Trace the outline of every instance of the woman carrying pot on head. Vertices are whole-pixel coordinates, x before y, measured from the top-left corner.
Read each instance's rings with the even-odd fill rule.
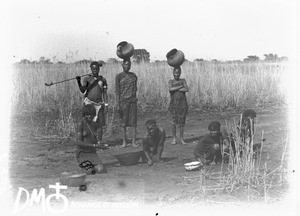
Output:
[[[117,55],[123,59],[122,67],[124,71],[116,75],[115,83],[116,105],[118,111],[120,115],[122,121],[123,133],[123,142],[120,148],[125,148],[127,144],[126,143],[127,138],[126,133],[126,127],[132,127],[133,129],[132,147],[140,147],[136,142],[137,115],[137,85],[138,79],[135,73],[130,71],[131,67],[131,63],[130,58],[132,56],[134,49],[133,45],[128,43],[124,41],[118,44],[117,49]]]
[[[185,93],[189,91],[189,89],[186,80],[182,78],[180,78],[181,72],[181,68],[176,66],[173,70],[173,74],[174,78],[175,79],[169,80],[169,90],[171,98],[169,108],[172,118],[172,133],[173,139],[172,144],[175,145],[176,143],[176,125],[177,127],[178,125],[180,134],[179,135],[181,144],[185,145],[186,144],[183,139],[185,122],[186,120],[186,116],[188,112],[188,107],[186,95]]]
[[[174,79],[168,81],[170,95],[171,97],[169,108],[172,118],[172,131],[173,139],[172,144],[175,145],[177,140],[176,135],[176,126],[180,127],[179,128],[180,134],[180,140],[181,144],[185,145],[186,144],[183,139],[185,122],[186,120],[186,116],[188,112],[188,107],[186,95],[185,93],[189,91],[189,89],[186,80],[182,78],[180,78],[181,74],[181,66],[184,61],[184,55],[182,51],[176,49],[172,49],[172,50],[166,54],[168,64],[173,67],[173,73]]]

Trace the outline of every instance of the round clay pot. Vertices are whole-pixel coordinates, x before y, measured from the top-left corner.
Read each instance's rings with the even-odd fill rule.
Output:
[[[172,67],[180,67],[183,63],[185,59],[184,53],[181,51],[176,49],[172,49],[172,50],[168,52],[166,56],[167,60],[167,63]]]
[[[134,46],[132,44],[125,41],[122,41],[124,42],[120,42],[117,46],[117,50],[116,53],[118,57],[124,59],[128,59],[133,55],[134,51]]]

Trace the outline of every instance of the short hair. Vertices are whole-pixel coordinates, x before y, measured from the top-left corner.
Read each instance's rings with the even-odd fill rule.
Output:
[[[91,115],[95,116],[96,115],[96,111],[95,107],[91,104],[86,104],[88,105],[84,105],[82,109],[82,115],[83,117],[87,115]]]
[[[97,68],[102,67],[102,63],[96,62],[98,61],[93,61],[92,63],[91,61],[90,67],[95,66],[99,67]]]
[[[152,124],[156,125],[156,120],[154,119],[148,119],[145,124],[147,126],[148,125],[152,125],[150,124],[154,125]]]
[[[211,131],[220,131],[221,124],[219,123],[221,122],[215,121],[211,122],[208,126],[208,130]]]

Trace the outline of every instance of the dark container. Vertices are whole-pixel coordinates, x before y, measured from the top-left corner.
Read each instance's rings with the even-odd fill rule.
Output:
[[[124,59],[128,59],[133,55],[134,51],[134,46],[132,44],[125,41],[120,42],[117,46],[117,50],[116,53],[118,57]]]
[[[181,51],[176,49],[172,49],[172,50],[168,52],[166,56],[167,60],[167,63],[172,67],[180,67],[183,63],[185,59],[184,53]]]
[[[132,152],[126,153],[115,155],[114,155],[118,161],[119,161],[121,165],[128,166],[134,165],[138,164],[138,162],[143,153],[143,151],[139,151],[135,152]]]

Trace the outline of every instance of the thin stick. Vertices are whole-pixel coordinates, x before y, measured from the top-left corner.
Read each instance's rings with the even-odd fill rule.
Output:
[[[72,78],[60,81],[56,82],[52,83],[54,82],[49,83],[45,83],[46,86],[51,86],[56,84],[65,82],[76,79],[76,77],[74,78]],[[92,74],[90,73],[88,74],[87,74],[79,76],[80,77],[82,77],[87,76]]]
[[[260,169],[260,166],[262,154],[263,145],[264,135],[264,130],[262,130],[262,136],[261,134],[262,137],[261,142],[260,155],[258,169]]]

